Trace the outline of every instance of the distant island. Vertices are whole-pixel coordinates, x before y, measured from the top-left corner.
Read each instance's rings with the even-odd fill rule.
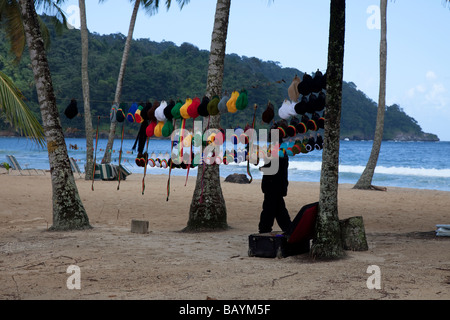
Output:
[[[146,39],[139,39],[132,42],[122,93],[123,106],[126,110],[133,102],[147,101],[180,100],[195,96],[202,97],[205,91],[209,54],[208,50],[201,50],[189,43],[184,43],[178,46],[171,42],[165,41],[159,43]],[[261,60],[257,58],[227,54],[225,62],[223,89],[228,96],[234,90],[247,89],[249,99],[249,107],[236,113],[221,115],[221,126],[225,128],[244,127],[253,120],[254,103],[257,107],[255,129],[269,127],[261,121],[261,115],[269,101],[275,106],[276,111],[288,97],[288,88],[296,74],[301,78],[305,72],[312,75],[316,70],[301,71],[294,68],[282,68],[278,62]],[[57,36],[50,23],[51,45],[48,51],[48,58],[62,123],[66,136],[71,137],[84,137],[83,105],[80,67],[81,63],[81,52],[80,31],[76,29],[68,30]],[[121,34],[100,35],[95,33],[89,33],[89,63],[90,97],[93,120],[97,116],[101,116],[99,131],[101,137],[106,137],[109,127],[109,115],[115,92],[118,73],[126,37]],[[343,92],[341,126],[341,139],[356,140],[373,140],[376,121],[377,103],[370,99],[351,82],[343,82]],[[41,118],[28,54],[24,54],[19,65],[14,65],[4,33],[0,30],[0,67],[16,84],[27,99],[27,105]],[[406,114],[399,105],[395,104],[386,108],[383,140],[404,141],[439,141],[438,135],[423,132],[416,120]],[[63,115],[64,110],[72,98],[77,99],[80,116],[70,120]],[[125,129],[125,136],[135,137],[140,125],[130,123]],[[5,135],[13,133],[9,125],[0,118],[0,131]]]

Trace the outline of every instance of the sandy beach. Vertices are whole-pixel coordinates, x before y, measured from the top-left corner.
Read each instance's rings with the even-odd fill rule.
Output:
[[[248,235],[256,233],[263,199],[258,179],[249,184],[236,184],[222,181],[223,194],[226,201],[229,230],[220,232],[188,233],[180,232],[187,224],[189,207],[196,179],[191,177],[185,187],[185,177],[172,175],[170,197],[166,202],[167,175],[147,175],[145,179],[145,194],[142,194],[142,174],[133,174],[117,188],[117,181],[94,181],[94,192],[90,189],[92,182],[76,176],[79,192],[93,228],[85,231],[51,232],[47,230],[52,224],[51,185],[49,173],[22,175],[0,171],[0,300],[31,299],[71,299],[94,300],[102,299],[227,300],[297,300],[301,299],[326,300],[344,299],[419,300],[450,300],[450,237],[435,237],[436,224],[450,224],[450,194],[446,192],[389,187],[386,192],[353,190],[351,185],[339,185],[339,219],[362,215],[364,220],[369,250],[361,252],[348,252],[345,258],[334,261],[318,261],[305,254],[279,259],[248,257]],[[303,205],[319,200],[319,183],[290,182],[286,204],[292,219]],[[78,266],[81,272],[81,289],[68,290],[67,281],[70,275],[66,269],[72,265]],[[369,289],[366,282],[371,274],[366,271],[371,264],[380,268],[380,289]],[[131,233],[131,219],[148,220],[150,232],[146,234]]]

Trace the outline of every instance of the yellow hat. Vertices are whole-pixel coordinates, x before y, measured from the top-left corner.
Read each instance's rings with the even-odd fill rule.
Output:
[[[235,113],[237,110],[236,106],[236,102],[239,96],[239,92],[237,91],[233,91],[230,98],[227,102],[226,104],[227,106],[228,112],[233,113]]]
[[[164,121],[159,121],[155,127],[154,130],[154,136],[159,137],[163,136],[162,135],[162,129],[165,123]]]
[[[185,102],[181,108],[180,109],[180,114],[182,117],[182,118],[186,119],[190,118],[190,116],[187,110],[190,105],[192,104],[192,100],[191,98],[187,98]]]

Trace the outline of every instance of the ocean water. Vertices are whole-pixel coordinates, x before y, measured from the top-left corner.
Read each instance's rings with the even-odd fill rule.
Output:
[[[401,187],[450,191],[450,142],[404,142],[384,141],[382,145],[372,184],[379,186]],[[372,141],[340,141],[340,150],[339,183],[355,184],[364,170],[372,148]],[[0,162],[6,161],[6,155],[11,154],[15,156],[23,168],[49,169],[47,149],[38,147],[30,139],[14,137],[0,137]],[[300,154],[290,158],[289,171],[289,181],[305,181],[320,182],[322,151],[315,150],[307,154]],[[85,138],[67,138],[66,143],[68,148],[69,156],[77,160],[80,168],[84,169],[86,149]],[[143,173],[144,169],[135,165],[136,151],[131,150],[135,139],[125,139],[122,146],[122,164],[135,173]],[[149,140],[148,151],[151,158],[161,158],[168,157],[171,149],[171,142],[167,140]],[[247,162],[220,165],[220,175],[225,177],[233,173],[247,174]],[[98,139],[97,148],[94,152],[97,162],[101,161],[107,143],[106,139]],[[121,140],[116,138],[113,148],[112,158],[114,163],[118,163]],[[253,179],[262,179],[262,173],[258,170],[261,164],[256,165],[250,164],[250,173]],[[147,174],[168,174],[168,169],[147,166]],[[171,174],[186,176],[186,170],[180,169],[173,169]],[[189,178],[197,176],[197,168],[190,168]],[[76,145],[79,149],[73,150],[69,145]]]

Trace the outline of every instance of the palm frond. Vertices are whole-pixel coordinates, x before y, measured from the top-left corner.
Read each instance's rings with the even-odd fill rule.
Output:
[[[38,120],[27,106],[24,101],[23,95],[13,82],[7,75],[0,71],[0,112],[2,112],[7,122],[19,131],[20,134],[30,138],[42,147],[45,143],[44,132],[42,127]]]

